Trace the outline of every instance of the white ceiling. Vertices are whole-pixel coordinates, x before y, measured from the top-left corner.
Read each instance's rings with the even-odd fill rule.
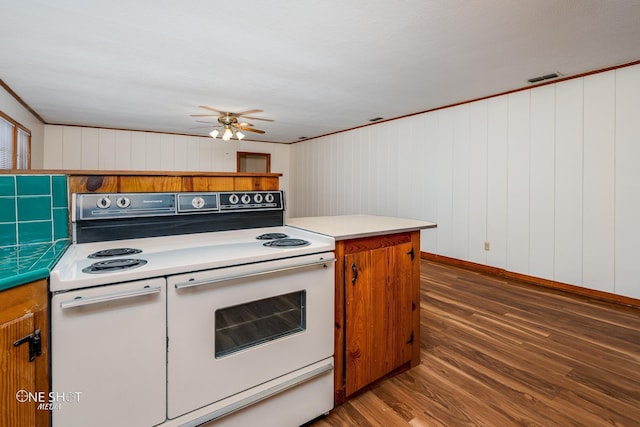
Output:
[[[568,76],[640,60],[640,0],[242,0],[230,1],[208,0],[0,0],[0,79],[48,123],[205,135],[211,129],[191,129],[201,125],[190,115],[206,112],[197,106],[207,105],[228,111],[265,110],[252,116],[271,119],[275,122],[252,121],[267,133],[254,140],[287,143],[368,124],[373,117],[389,119],[527,86],[527,78],[558,71]]]

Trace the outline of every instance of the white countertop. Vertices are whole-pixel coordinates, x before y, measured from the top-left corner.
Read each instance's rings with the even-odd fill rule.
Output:
[[[294,218],[290,218],[286,220],[286,225],[295,227],[330,236],[338,240],[343,240],[419,230],[422,229],[434,228],[438,225],[432,222],[403,218],[368,215],[340,215],[338,216],[302,217]]]

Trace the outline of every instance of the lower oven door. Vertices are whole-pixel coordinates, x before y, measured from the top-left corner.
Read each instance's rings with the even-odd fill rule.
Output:
[[[168,325],[168,417],[173,418],[246,390],[314,363],[333,355],[334,293],[334,254],[324,253],[168,277],[167,321]]]
[[[52,412],[52,427],[93,426],[149,426],[162,423],[166,416],[165,400],[166,368],[166,281],[162,278],[151,279],[78,290],[55,294],[51,301],[51,350],[52,394],[61,403]]]

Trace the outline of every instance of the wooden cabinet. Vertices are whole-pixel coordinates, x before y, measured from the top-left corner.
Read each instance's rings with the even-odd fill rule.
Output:
[[[354,393],[381,378],[419,363],[419,232],[397,234],[341,241],[336,242],[336,285],[335,400],[337,405]]]
[[[39,401],[48,402],[49,385],[48,372],[48,337],[47,286],[46,280],[40,280],[29,284],[5,290],[0,292],[0,378],[0,426],[49,426],[49,410],[45,406],[38,408]]]

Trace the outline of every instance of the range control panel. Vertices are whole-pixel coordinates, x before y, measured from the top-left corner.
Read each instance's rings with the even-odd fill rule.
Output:
[[[168,193],[101,193],[75,194],[73,198],[73,214],[72,221],[124,218],[163,216],[203,213],[218,213],[248,211],[284,210],[284,193],[280,191],[248,191],[244,192],[202,192]]]
[[[220,208],[222,211],[271,210],[280,210],[284,209],[283,193],[279,191],[267,191],[265,192],[223,192],[219,193],[220,201]]]

